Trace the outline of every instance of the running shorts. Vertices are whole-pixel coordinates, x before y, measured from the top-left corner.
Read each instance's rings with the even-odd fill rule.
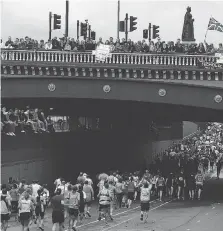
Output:
[[[68,212],[70,217],[75,218],[77,218],[79,214],[79,210],[77,209],[72,208],[68,208]]]
[[[99,204],[99,211],[105,213],[109,213],[110,209],[110,205],[103,205]]]
[[[128,192],[128,199],[130,200],[134,200],[134,192]]]
[[[20,221],[23,226],[24,224],[24,223],[29,221],[31,217],[31,216],[30,212],[23,212],[25,213],[20,213]]]
[[[1,214],[1,221],[8,221],[10,219],[10,215],[8,214]]]
[[[164,190],[164,186],[159,186],[157,187],[158,191],[163,191]]]
[[[197,184],[196,187],[198,191],[200,189],[203,190],[203,185],[201,184]]]
[[[52,220],[53,224],[58,223],[60,224],[64,222],[64,213],[61,211],[53,211],[52,214]]]
[[[41,211],[41,208],[37,207],[35,209],[35,213],[36,217],[39,217],[40,216],[42,220],[44,217],[45,213]]]
[[[142,212],[146,212],[150,210],[150,202],[141,202],[141,210]]]

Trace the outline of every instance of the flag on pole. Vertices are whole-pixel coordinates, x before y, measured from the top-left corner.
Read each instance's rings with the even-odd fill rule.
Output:
[[[212,17],[211,17],[209,21],[208,28],[208,30],[217,30],[215,31],[223,32],[223,24],[220,23]]]

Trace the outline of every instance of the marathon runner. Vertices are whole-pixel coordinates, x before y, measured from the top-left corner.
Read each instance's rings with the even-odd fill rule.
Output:
[[[148,218],[148,214],[150,207],[150,197],[152,186],[153,185],[148,182],[145,182],[141,188],[140,195],[141,211],[141,213],[140,220],[143,221],[143,218],[145,223],[146,223]]]
[[[71,230],[76,231],[76,228],[78,219],[79,211],[80,199],[80,195],[78,191],[78,187],[75,185],[74,185],[70,194],[69,201],[68,209],[69,217],[69,226],[68,230]]]
[[[165,184],[165,180],[163,176],[161,175],[163,174],[159,174],[159,176],[156,183],[157,190],[160,202],[161,201],[163,200],[163,195]]]
[[[1,229],[2,231],[6,231],[8,227],[8,222],[10,218],[10,214],[11,212],[10,210],[11,206],[11,202],[10,198],[7,194],[7,190],[5,189],[3,189],[1,195]]]
[[[190,200],[194,200],[195,191],[196,187],[196,182],[194,174],[190,174],[187,179],[187,184],[189,192],[189,198]]]
[[[56,195],[52,197],[51,201],[52,209],[52,222],[53,224],[52,231],[56,231],[57,230],[57,226],[59,226],[59,230],[62,231],[64,230],[64,196],[60,193],[62,192],[60,188],[59,187],[56,191]]]
[[[195,177],[196,183],[196,187],[198,201],[199,199],[200,201],[201,193],[203,191],[204,177],[204,176],[200,170],[199,170],[197,175]]]
[[[109,189],[109,184],[107,183],[105,183],[103,189],[99,192],[98,196],[99,200],[99,216],[98,220],[100,221],[102,218],[103,216],[105,219],[105,224],[108,225],[108,218],[110,215],[110,205],[112,198],[112,196]]]

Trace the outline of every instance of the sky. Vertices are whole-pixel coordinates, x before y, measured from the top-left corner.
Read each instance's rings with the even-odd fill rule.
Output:
[[[194,20],[194,31],[196,42],[203,42],[206,33],[209,20],[211,16],[223,24],[223,1],[174,1],[124,0],[120,0],[120,20],[124,20],[126,12],[131,16],[137,17],[137,30],[129,33],[129,38],[135,41],[142,40],[143,33],[143,29],[147,29],[149,23],[160,26],[160,36],[163,41],[175,41],[181,37],[184,18],[187,6],[191,7]],[[1,4],[1,36],[4,42],[7,40],[8,36],[12,36],[12,39],[28,36],[38,40],[43,39],[48,40],[48,24],[49,12],[62,15],[62,26],[61,30],[53,30],[52,36],[62,37],[65,32],[65,0],[0,0]],[[104,41],[110,37],[117,38],[117,0],[70,0],[69,9],[69,37],[74,37],[76,40],[77,20],[83,21],[88,19],[92,29],[96,32],[96,39],[102,37]],[[207,42],[217,44],[223,41],[223,33],[215,31],[208,31],[207,38]],[[120,38],[124,38],[124,33],[120,31]]]

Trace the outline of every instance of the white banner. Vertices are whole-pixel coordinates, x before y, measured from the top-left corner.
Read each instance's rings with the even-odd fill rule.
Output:
[[[223,64],[223,53],[216,53],[215,56],[219,58],[216,62],[217,63]]]
[[[97,46],[96,50],[91,52],[93,53],[91,54],[95,55],[96,59],[96,61],[100,61],[104,62],[106,58],[111,58],[112,56],[111,52],[110,54],[111,50],[111,46],[109,45],[99,44],[101,45]]]

